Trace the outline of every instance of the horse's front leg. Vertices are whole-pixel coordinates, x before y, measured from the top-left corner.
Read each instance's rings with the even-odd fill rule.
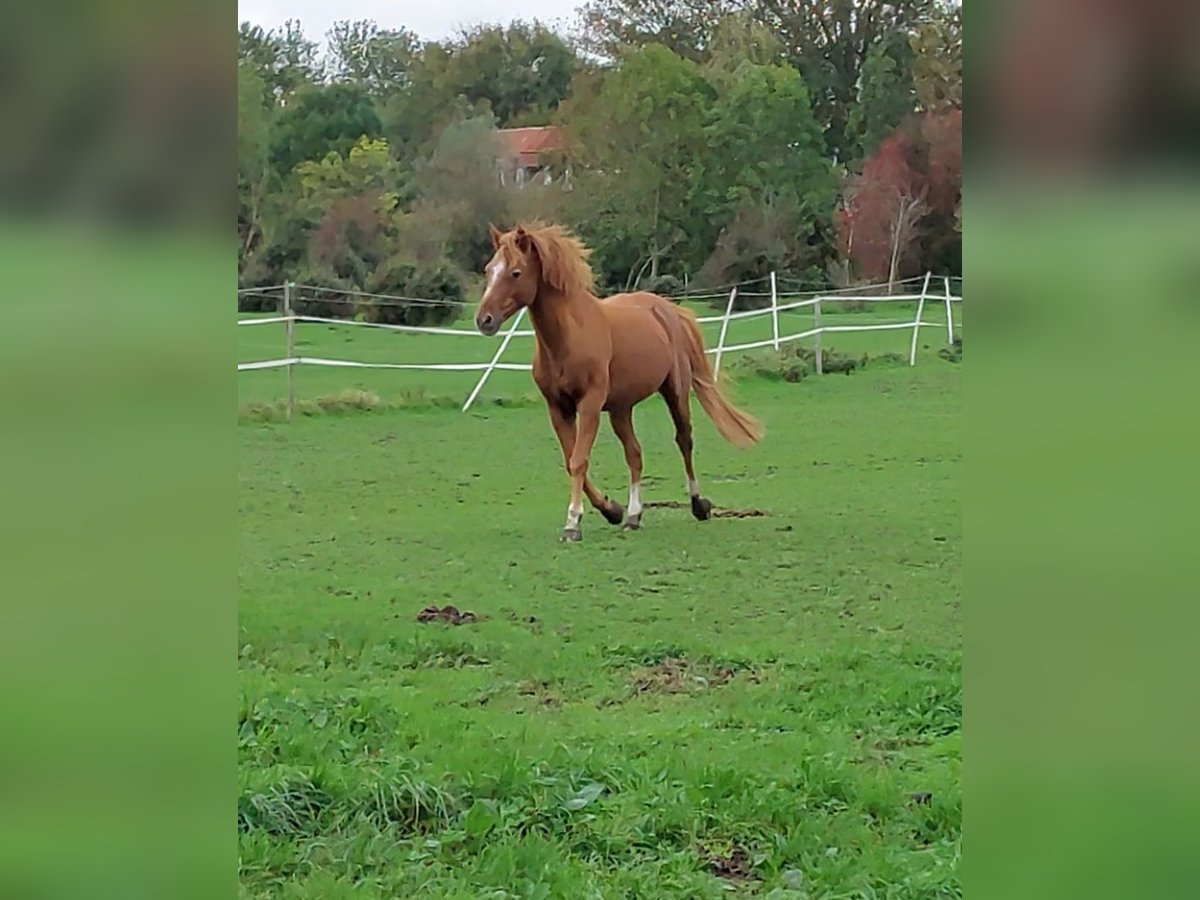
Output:
[[[569,542],[583,539],[580,524],[583,512],[582,498],[588,485],[588,474],[590,455],[598,432],[603,400],[602,396],[592,394],[584,397],[577,407],[578,418],[575,439],[568,464],[568,469],[572,482],[570,502],[562,537]],[[596,504],[599,508],[603,509],[602,504]],[[595,504],[596,498],[591,498]]]
[[[549,400],[548,405],[551,422],[562,449],[565,469],[571,476],[571,462],[577,440],[577,427],[575,409],[568,413],[561,405]],[[624,516],[624,510],[619,504],[611,500],[594,486],[586,476],[583,481],[583,491],[593,505],[611,524],[620,525]],[[574,530],[578,536],[564,539],[578,540],[581,536],[581,528],[577,519]],[[568,527],[571,522],[568,516]]]

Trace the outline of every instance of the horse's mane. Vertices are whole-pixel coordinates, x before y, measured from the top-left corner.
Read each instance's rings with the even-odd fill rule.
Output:
[[[515,245],[521,234],[527,235],[539,258],[543,279],[546,283],[568,295],[579,292],[590,293],[594,290],[594,276],[588,261],[591,251],[563,226],[546,224],[538,221],[520,226],[502,237],[502,246],[515,250]]]

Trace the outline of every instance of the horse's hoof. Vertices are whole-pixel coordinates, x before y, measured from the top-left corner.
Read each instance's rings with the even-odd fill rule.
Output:
[[[580,528],[567,528],[563,530],[560,540],[563,542],[578,542],[582,540],[582,532]]]
[[[709,500],[699,496],[693,496],[691,499],[691,510],[694,517],[700,521],[705,521],[711,518],[713,506]]]
[[[640,513],[636,515],[630,516],[623,526],[623,531],[633,531],[640,530],[641,526],[640,524],[641,516]]]
[[[600,512],[609,524],[616,525],[621,524],[624,518],[625,512],[624,508],[619,504],[615,502],[611,502],[611,507],[601,507]]]

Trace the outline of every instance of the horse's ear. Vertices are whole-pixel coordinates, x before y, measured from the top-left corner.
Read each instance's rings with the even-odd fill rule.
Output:
[[[494,249],[499,249],[502,232],[493,225],[495,224],[489,223],[489,235]]]
[[[518,227],[515,233],[516,241],[516,245],[522,253],[529,253],[532,244],[530,234],[522,227]]]

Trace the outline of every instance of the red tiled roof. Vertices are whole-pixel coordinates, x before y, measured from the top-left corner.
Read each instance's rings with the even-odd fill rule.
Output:
[[[555,126],[498,129],[498,133],[505,147],[512,156],[516,157],[522,166],[531,167],[539,165],[542,153],[562,151],[566,148],[565,139],[561,129]]]

